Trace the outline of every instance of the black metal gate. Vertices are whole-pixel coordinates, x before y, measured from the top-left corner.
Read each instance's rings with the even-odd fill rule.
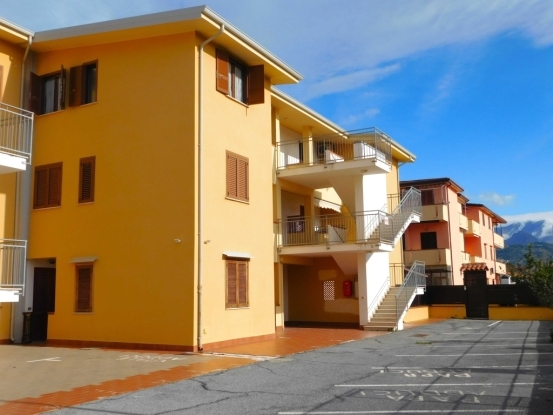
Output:
[[[480,319],[488,319],[489,317],[488,311],[487,282],[486,271],[464,271],[464,277],[466,292],[466,314],[467,318]]]

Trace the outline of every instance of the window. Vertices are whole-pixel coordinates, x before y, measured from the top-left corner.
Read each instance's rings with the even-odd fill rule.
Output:
[[[420,236],[421,240],[421,249],[437,249],[437,236],[436,232],[421,232]]]
[[[94,201],[95,170],[95,157],[88,157],[80,159],[79,187],[78,203],[89,203]]]
[[[427,190],[421,190],[421,197],[422,205],[434,205],[434,193],[433,189],[429,189]]]
[[[93,295],[92,297],[93,279],[93,268],[92,264],[80,264],[76,266],[76,291],[75,312],[92,312],[92,303]]]
[[[243,308],[249,306],[248,285],[248,262],[241,260],[226,260],[226,308]]]
[[[227,151],[226,155],[227,159],[226,163],[227,173],[226,193],[228,198],[246,202],[249,202],[249,162],[247,158],[241,156]]]
[[[97,100],[97,89],[98,67],[97,61],[94,61],[75,67],[70,68],[69,87],[69,106],[78,106],[98,101]]]
[[[484,243],[484,253],[485,259],[488,259],[487,252],[487,244]]]
[[[62,165],[62,163],[40,166],[35,167],[34,198],[33,208],[37,209],[61,206]]]
[[[264,66],[260,65],[248,67],[231,58],[227,52],[221,50],[217,50],[216,57],[216,89],[220,92],[248,105],[259,104],[264,103],[265,86],[264,71]]]
[[[30,96],[29,109],[38,115],[45,114],[61,110],[65,108],[65,86],[66,80],[65,71],[62,65],[60,72],[51,73],[41,76],[39,76],[31,72],[30,83]]]
[[[335,300],[335,281],[333,280],[323,281],[323,300],[326,301],[331,301]]]

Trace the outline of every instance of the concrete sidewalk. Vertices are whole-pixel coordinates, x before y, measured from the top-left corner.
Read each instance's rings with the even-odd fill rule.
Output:
[[[287,328],[277,333],[276,339],[211,350],[205,353],[172,353],[86,348],[64,348],[28,345],[0,345],[0,415],[31,415],[76,405],[106,397],[186,379],[219,370],[225,370],[250,364],[256,361],[273,358],[376,336],[386,335],[388,332],[371,332],[352,329],[308,328]],[[418,324],[427,324],[434,321],[426,320]]]

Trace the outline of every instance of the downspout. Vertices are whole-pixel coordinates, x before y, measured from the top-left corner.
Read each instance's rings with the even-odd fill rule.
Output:
[[[16,193],[14,221],[14,239],[22,239],[21,230],[19,224],[21,214],[19,211],[19,207],[21,204],[21,190],[18,188],[21,184],[21,173],[16,173],[16,181],[15,185]],[[26,69],[25,63],[31,46],[33,41],[33,37],[31,34],[28,39],[28,43],[22,61],[21,75],[20,98],[19,107],[23,109],[24,103],[25,68]],[[14,334],[15,318],[15,303],[11,303],[11,313],[10,336],[10,341],[15,342]]]
[[[219,31],[214,35],[203,42],[199,48],[199,64],[198,87],[198,201],[197,226],[198,230],[197,239],[198,250],[197,271],[198,284],[197,289],[197,345],[199,351],[203,350],[202,337],[202,285],[203,281],[202,264],[202,253],[203,249],[202,234],[202,154],[201,150],[203,134],[202,124],[203,122],[203,114],[202,110],[203,96],[202,78],[203,66],[203,47],[224,33],[225,26],[222,24]]]
[[[454,276],[453,271],[454,273],[453,251],[452,243],[451,230],[451,204],[449,200],[449,192],[447,187],[443,186],[442,187],[442,191],[445,189],[446,200],[448,209],[448,223],[447,225],[449,242],[450,250],[451,270],[452,280],[452,285],[454,285]]]

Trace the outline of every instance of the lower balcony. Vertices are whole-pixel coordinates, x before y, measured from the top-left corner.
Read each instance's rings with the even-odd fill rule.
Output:
[[[494,246],[499,249],[503,249],[505,246],[504,237],[494,232],[493,237],[494,242]]]
[[[507,270],[506,265],[505,263],[496,261],[495,266],[496,264],[496,271],[495,269],[496,274],[507,274]]]
[[[481,233],[480,228],[480,224],[477,222],[473,220],[469,219],[468,222],[468,228],[466,232],[466,236],[473,236],[480,237]]]
[[[470,255],[470,263],[481,263],[485,262],[483,258],[478,256]]]
[[[433,205],[426,205],[422,206],[422,216],[421,221],[439,221],[441,222],[449,220],[448,209],[447,205],[443,204],[437,204]]]
[[[32,139],[34,114],[28,111],[2,103],[0,103],[0,174],[12,173],[26,170],[26,166],[31,163],[31,147]]]
[[[24,293],[25,281],[26,259],[26,248],[27,242],[22,240],[0,239],[0,303],[5,302],[18,302],[20,294]]]
[[[450,249],[443,248],[441,249],[428,249],[420,250],[404,251],[404,260],[406,265],[411,265],[416,261],[420,261],[424,262],[428,266],[434,266],[438,265],[447,266],[451,266],[451,253]]]

